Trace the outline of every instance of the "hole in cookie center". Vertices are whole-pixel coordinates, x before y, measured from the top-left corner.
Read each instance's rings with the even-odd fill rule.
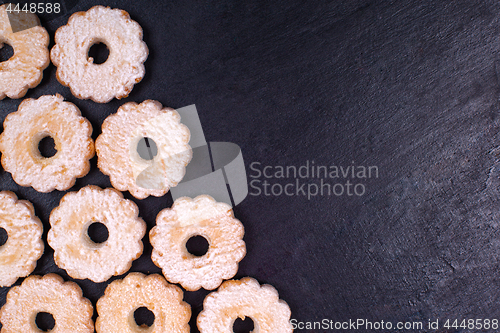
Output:
[[[137,145],[137,152],[142,159],[147,160],[153,160],[155,156],[156,156],[158,152],[156,143],[150,138],[146,137],[140,139]]]
[[[93,222],[88,228],[87,233],[91,241],[97,244],[99,244],[103,243],[108,239],[109,235],[107,227],[103,224],[99,222]]]
[[[14,49],[9,44],[5,43],[4,42],[3,47],[0,48],[0,62],[8,61],[14,54]]]
[[[141,308],[136,309],[134,313],[134,318],[137,325],[141,328],[147,328],[152,326],[154,322],[155,318],[155,317],[154,313],[149,310],[148,308],[144,307],[139,307]]]
[[[206,238],[200,235],[198,235],[190,238],[186,243],[186,248],[189,253],[195,256],[201,257],[207,253],[209,248],[209,244]]]
[[[109,55],[109,50],[106,44],[102,43],[103,42],[99,42],[94,44],[89,48],[88,54],[88,58],[93,58],[93,63],[99,65],[99,64],[103,64],[108,59]]]
[[[38,149],[40,153],[43,157],[48,158],[52,157],[58,152],[55,148],[55,143],[53,138],[49,136],[48,136],[41,139],[38,145]]]
[[[239,318],[236,319],[233,324],[233,333],[248,333],[253,331],[254,329],[254,324],[253,320],[249,317],[245,317],[245,319],[243,320]]]
[[[6,230],[4,228],[0,227],[0,247],[4,245],[7,242],[8,238],[8,234]]]
[[[44,312],[39,312],[36,316],[35,322],[37,326],[41,331],[46,332],[47,332],[53,329],[55,325],[55,321],[53,317],[50,313]]]

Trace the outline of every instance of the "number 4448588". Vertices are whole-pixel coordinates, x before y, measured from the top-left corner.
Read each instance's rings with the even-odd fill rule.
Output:
[[[28,3],[24,4],[21,8],[20,4],[14,4],[9,3],[6,8],[7,13],[12,13],[29,12],[35,14],[39,14],[48,13],[46,14],[56,13],[56,14],[61,12],[61,7],[60,3]]]
[[[449,319],[445,321],[444,327],[448,329],[454,328],[456,329],[460,328],[465,329],[485,330],[494,329],[499,329],[499,319],[466,319],[460,320],[456,319],[453,321]]]

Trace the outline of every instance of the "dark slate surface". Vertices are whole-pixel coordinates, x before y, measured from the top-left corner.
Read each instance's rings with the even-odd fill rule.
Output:
[[[58,93],[77,105],[94,126],[94,139],[99,135],[101,122],[125,102],[155,99],[174,109],[196,103],[207,140],[232,142],[241,146],[250,182],[256,174],[249,165],[299,167],[306,164],[348,166],[378,166],[379,178],[350,180],[367,186],[364,196],[318,195],[309,199],[303,195],[250,195],[234,211],[246,228],[247,253],[235,278],[250,276],[276,287],[298,321],[346,321],[360,318],[387,322],[440,320],[440,332],[475,332],[480,330],[442,328],[444,319],[500,318],[499,178],[500,174],[499,97],[500,4],[496,1],[461,0],[448,4],[436,1],[379,1],[357,0],[328,3],[287,1],[218,2],[104,1],[98,4],[124,9],[144,28],[144,39],[150,50],[144,81],[137,84],[128,98],[103,104],[79,100],[57,82],[53,64],[45,70],[42,84],[28,92],[25,98]],[[22,199],[30,200],[47,229],[50,211],[56,207],[64,192],[41,193],[15,185],[9,173],[0,171],[1,190],[12,190]],[[170,196],[137,200],[124,193],[139,205],[141,215],[151,229],[158,211],[173,204]],[[81,0],[65,15],[43,22],[52,37],[74,11],[86,10],[98,2]],[[88,184],[110,187],[109,179],[98,171],[94,157],[92,171],[70,190],[76,190]],[[132,271],[161,272],[150,260],[151,248],[146,236],[144,254],[133,264]],[[52,250],[48,246],[34,273],[56,272],[69,279],[65,272],[54,266]],[[194,322],[207,291],[185,292],[185,299],[193,308],[192,332],[197,332]],[[107,285],[78,280],[86,296],[95,304]],[[21,100],[6,99],[0,102],[0,120],[16,110]],[[298,180],[271,178],[276,190]],[[320,184],[320,178],[297,179],[303,184]],[[9,288],[1,288],[0,305],[4,303]],[[345,183],[345,179],[327,179],[328,184]],[[417,332],[437,331],[426,328]]]

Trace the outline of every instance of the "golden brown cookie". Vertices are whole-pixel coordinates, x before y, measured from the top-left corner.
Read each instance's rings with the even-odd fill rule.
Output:
[[[240,280],[235,280],[225,281],[216,292],[213,292],[205,298],[202,311],[197,318],[197,325],[201,333],[232,333],[234,321],[238,318],[250,317],[254,323],[254,328],[253,332],[260,333],[285,333],[294,332],[290,322],[291,312],[285,301],[279,299],[279,295],[275,288],[269,285],[260,285],[255,279],[247,277]]]
[[[76,283],[70,282],[64,282],[60,276],[52,273],[44,276],[37,276],[35,275],[27,277],[20,286],[13,287],[7,294],[6,302],[0,311],[0,321],[3,325],[2,329],[2,333],[40,333],[41,331],[37,326],[35,320],[38,313],[43,312],[51,314],[55,321],[55,327],[49,332],[54,333],[94,333],[94,327],[92,319],[93,309],[91,302],[83,296],[80,288]]]
[[[233,211],[228,204],[216,202],[211,196],[203,195],[192,199],[185,197],[180,198],[175,201],[171,209],[164,209],[157,215],[156,226],[150,231],[150,240],[153,247],[152,259],[155,264],[162,268],[163,273],[167,280],[173,283],[179,283],[186,289],[190,291],[197,290],[202,287],[208,290],[215,289],[221,284],[222,280],[232,278],[237,272],[239,263],[246,253],[246,248],[243,240],[244,228],[240,221],[234,218]],[[202,256],[196,256],[189,253],[186,247],[186,243],[192,236],[202,236],[208,241],[209,247],[207,253]]]
[[[128,271],[133,261],[141,255],[143,250],[142,238],[146,231],[146,224],[138,215],[138,207],[134,202],[124,199],[121,193],[113,189],[101,189],[96,186],[87,186],[76,192],[70,192],[63,197],[59,205],[50,213],[50,220],[51,228],[48,233],[47,239],[48,243],[54,250],[54,259],[57,265],[66,270],[69,275],[76,279],[89,279],[95,282],[104,282],[114,275],[119,275]],[[108,239],[101,243],[96,243],[91,240],[88,234],[88,227],[95,222],[103,223],[108,231]]]
[[[30,202],[23,200],[17,200],[17,196],[13,193],[8,191],[2,191],[0,194],[0,228],[3,228],[7,233],[8,238],[5,244],[0,247],[0,287],[10,286],[20,277],[24,277],[28,275],[35,269],[37,260],[43,255],[44,245],[41,238],[43,230],[43,226],[39,219],[35,216],[33,207]]]
[[[56,76],[60,83],[69,87],[74,95],[81,99],[91,99],[95,102],[106,103],[115,98],[120,99],[128,96],[134,85],[142,80],[145,73],[144,63],[148,56],[148,48],[142,39],[143,33],[142,29],[138,23],[132,20],[126,11],[100,6],[94,6],[86,12],[76,12],[69,19],[67,25],[60,27],[55,34],[55,44],[51,51],[51,60],[57,68]],[[103,64],[94,64],[93,58],[87,56],[91,46],[98,43],[104,43],[109,49],[109,57]]]
[[[5,44],[10,45],[14,51],[14,55],[6,61],[0,63],[0,100],[7,96],[10,98],[20,98],[24,96],[29,88],[35,87],[41,82],[43,75],[43,70],[48,66],[50,62],[48,46],[49,44],[49,35],[45,29],[39,25],[39,21],[36,15],[31,13],[21,13],[21,15],[8,15],[6,9],[8,4],[5,4],[0,7],[0,49]],[[23,20],[28,22],[19,22],[23,25],[32,27],[14,33],[8,16],[13,19]]]
[[[86,175],[90,169],[89,159],[94,156],[94,144],[91,137],[92,127],[89,121],[81,116],[80,110],[72,103],[63,101],[63,97],[58,94],[54,96],[42,96],[37,99],[26,99],[21,102],[17,111],[9,114],[3,124],[4,130],[0,136],[1,163],[5,170],[11,173],[15,182],[22,186],[31,186],[39,192],[49,192],[55,189],[62,191],[68,189],[73,186],[77,178]],[[49,136],[53,138],[57,152],[54,156],[46,158],[42,156],[38,148],[39,142],[44,138]]]
[[[192,156],[191,148],[188,143],[190,138],[189,128],[180,123],[180,115],[172,108],[163,108],[159,101],[147,100],[139,104],[130,102],[121,106],[116,113],[107,117],[102,126],[102,132],[96,140],[96,150],[98,157],[98,167],[104,174],[109,175],[112,186],[121,191],[128,191],[136,198],[143,199],[150,195],[159,197],[165,195],[171,187],[176,186],[182,179],[185,173],[185,169]],[[145,159],[140,156],[137,149],[139,143],[147,138],[157,146],[157,154],[150,160]]]
[[[108,285],[103,296],[97,302],[98,317],[96,321],[96,333],[135,333],[139,332],[158,333],[168,332],[177,333],[190,333],[189,321],[191,314],[191,307],[183,300],[183,292],[179,287],[169,284],[164,278],[157,274],[147,276],[141,273],[131,273],[122,280],[116,280]],[[138,326],[134,319],[134,311],[141,307],[145,307],[154,314],[154,323],[149,328]]]

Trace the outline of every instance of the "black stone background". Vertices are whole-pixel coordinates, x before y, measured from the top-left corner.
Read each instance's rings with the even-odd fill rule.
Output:
[[[381,1],[359,0],[326,2],[318,1],[100,1],[81,0],[68,14],[43,23],[51,35],[51,48],[55,30],[66,23],[70,14],[100,4],[126,10],[144,29],[144,39],[150,50],[144,79],[136,85],[128,98],[101,104],[77,99],[55,79],[55,66],[47,67],[41,84],[27,93],[25,99],[58,93],[77,105],[94,126],[93,139],[99,135],[101,122],[125,102],[155,99],[174,109],[196,103],[207,140],[234,142],[241,147],[250,181],[250,164],[300,166],[313,159],[316,165],[378,165],[380,178],[365,181],[367,192],[364,196],[317,196],[309,200],[303,196],[249,196],[233,210],[245,226],[247,251],[235,278],[250,276],[274,286],[292,310],[292,318],[302,321],[365,319],[376,321],[418,321],[472,318],[500,318],[499,227],[500,208],[499,92],[500,2],[491,0],[425,1]],[[20,198],[30,200],[45,226],[45,242],[49,215],[65,192],[40,193],[15,184],[8,172],[0,171],[1,190],[13,190]],[[136,200],[126,192],[125,197],[136,201],[149,230],[154,226],[156,213],[172,204],[171,196]],[[110,187],[109,179],[96,168],[96,157],[92,159],[92,171],[69,190],[75,191],[88,184]],[[53,261],[53,252],[48,245],[33,274],[57,273],[71,280]],[[130,270],[156,274],[161,271],[150,261],[151,247],[146,235],[144,252]],[[207,291],[185,292],[185,300],[193,307],[192,332],[197,332],[195,320]],[[94,305],[108,282],[96,284],[84,279],[76,281]],[[0,120],[16,110],[22,99],[0,101]],[[2,306],[9,288],[0,288],[0,302]],[[468,329],[444,330],[438,332],[480,332]],[[272,179],[283,185],[296,179]]]

